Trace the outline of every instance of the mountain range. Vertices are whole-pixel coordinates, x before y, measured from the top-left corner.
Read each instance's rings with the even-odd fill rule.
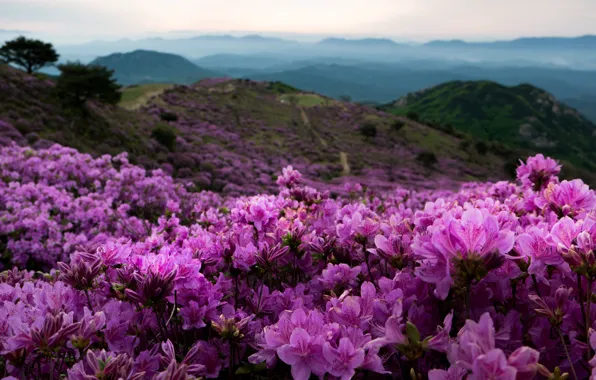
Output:
[[[186,59],[178,55],[142,50],[138,50],[128,53],[118,53],[98,58],[92,61],[91,64],[105,66],[114,71],[116,80],[123,85],[128,85],[150,83],[161,83],[184,84],[192,83],[208,77],[217,77],[223,75],[214,71],[199,67]]]
[[[190,85],[164,86],[157,90],[155,85],[139,85],[124,89],[129,109],[90,102],[85,113],[77,113],[63,107],[54,92],[52,80],[28,75],[7,66],[0,66],[0,109],[1,143],[12,141],[40,147],[56,142],[93,154],[128,152],[130,160],[149,169],[161,168],[182,180],[194,183],[197,188],[215,190],[230,194],[250,193],[276,188],[274,174],[290,163],[305,174],[308,182],[338,194],[346,181],[365,182],[378,189],[389,189],[398,184],[417,189],[436,187],[437,182],[454,189],[461,181],[506,179],[520,158],[545,149],[542,145],[523,144],[513,138],[509,141],[490,140],[477,129],[464,129],[465,123],[452,119],[452,126],[429,118],[433,115],[411,116],[391,108],[381,109],[338,100],[278,82],[252,81],[247,79],[209,78]],[[588,183],[596,183],[588,164],[583,158],[589,159],[585,129],[595,126],[561,105],[561,117],[545,123],[542,113],[552,118],[554,113],[536,106],[523,108],[531,98],[552,100],[545,92],[530,86],[511,89],[515,93],[525,90],[530,98],[504,96],[511,104],[496,103],[491,114],[507,115],[506,109],[519,110],[513,116],[527,118],[533,132],[576,118],[574,126],[586,141],[577,147],[578,159],[573,161],[568,152],[555,152],[554,157],[569,162],[566,174],[583,177]],[[547,134],[547,141],[563,148],[571,132],[557,138]],[[435,103],[438,118],[456,115],[440,113],[442,103],[450,98]],[[469,98],[481,90],[471,88]]]
[[[511,86],[528,83],[547,91],[562,101],[574,106],[586,117],[596,120],[596,71],[547,67],[483,65],[460,62],[446,62],[431,60],[419,60],[390,63],[363,61],[338,56],[315,57],[305,60],[291,60],[271,54],[217,54],[190,61],[182,56],[152,51],[139,50],[128,53],[100,57],[91,62],[104,65],[115,70],[117,79],[124,85],[151,83],[189,84],[206,77],[229,77],[268,81],[281,81],[303,90],[312,91],[334,98],[349,95],[354,101],[378,103],[386,103],[421,89],[456,80],[467,81],[488,80]]]
[[[57,45],[58,50],[64,59],[69,60],[81,59],[87,62],[96,57],[121,52],[140,50],[150,50],[181,55],[192,60],[216,54],[271,55],[287,60],[305,60],[333,55],[338,57],[379,62],[394,62],[419,59],[447,61],[456,60],[464,60],[472,62],[499,62],[506,65],[516,61],[526,61],[536,65],[555,65],[578,69],[596,69],[595,36],[590,35],[570,38],[555,37],[521,38],[509,41],[477,42],[467,42],[459,40],[445,41],[438,40],[420,44],[397,42],[388,38],[373,38],[351,39],[333,37],[323,39],[317,42],[303,42],[287,39],[250,35],[241,37],[226,35],[217,36],[203,35],[194,37],[176,38],[149,38],[136,40],[124,39],[113,41],[96,41],[75,45]]]

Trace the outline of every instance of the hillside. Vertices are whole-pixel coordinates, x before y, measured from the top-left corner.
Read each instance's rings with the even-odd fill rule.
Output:
[[[105,66],[115,71],[115,76],[120,84],[126,85],[150,83],[163,83],[186,84],[193,83],[203,78],[220,76],[216,72],[202,68],[182,57],[177,55],[145,50],[138,50],[128,53],[117,53],[95,59],[90,63]]]
[[[410,94],[389,105],[381,108],[396,114],[404,114],[412,111],[418,113],[423,120],[432,120],[451,125],[456,129],[482,139],[500,142],[510,148],[538,151],[572,163],[580,168],[592,171],[596,170],[596,125],[588,120],[576,110],[558,101],[549,93],[531,85],[525,84],[509,87],[487,81],[454,81]]]
[[[577,109],[587,118],[596,124],[596,95],[587,95],[585,96],[580,96],[576,97],[566,98],[562,100],[564,103],[569,105]]]
[[[275,176],[283,166],[291,164],[304,173],[308,183],[339,193],[345,182],[360,181],[378,189],[387,189],[399,184],[412,188],[456,187],[458,181],[481,179],[499,179],[505,176],[503,159],[492,154],[480,156],[472,150],[461,149],[461,137],[428,126],[357,104],[338,102],[313,93],[304,93],[280,83],[256,82],[245,80],[209,79],[190,86],[175,86],[144,102],[145,106],[135,110],[92,104],[84,115],[77,115],[61,108],[53,93],[53,83],[4,66],[0,71],[0,120],[3,126],[3,143],[14,140],[22,144],[32,143],[35,147],[46,146],[52,141],[94,154],[129,152],[131,160],[148,168],[161,168],[181,179],[191,181],[199,188],[220,191],[231,194],[250,193],[276,188]],[[376,133],[363,135],[360,128],[372,126]],[[175,140],[167,140],[168,130],[176,135]]]

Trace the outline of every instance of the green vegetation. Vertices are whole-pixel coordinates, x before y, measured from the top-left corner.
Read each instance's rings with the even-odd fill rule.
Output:
[[[176,137],[176,133],[175,129],[169,126],[165,125],[157,125],[152,131],[151,136],[161,144],[167,148],[171,151],[175,150]]]
[[[375,124],[366,122],[368,123],[366,123],[362,124],[359,129],[361,134],[365,137],[368,138],[372,138],[376,137],[377,133],[377,128]]]
[[[481,155],[492,149],[509,151],[540,152],[562,160],[567,160],[577,167],[592,171],[596,169],[596,134],[596,126],[573,109],[557,101],[547,92],[527,84],[510,87],[487,81],[474,81],[468,82],[457,81],[446,83],[420,92],[411,94],[397,102],[380,108],[398,115],[406,115],[411,119],[415,119],[415,114],[420,115],[420,120],[441,120],[441,125],[434,125],[448,133],[447,126],[481,141],[475,143],[475,149]],[[502,144],[490,146],[493,142]]]
[[[292,104],[305,107],[309,107],[326,104],[327,99],[319,95],[315,94],[284,94],[279,97],[280,101],[284,101]]]
[[[417,155],[416,159],[421,162],[424,166],[428,168],[432,168],[434,165],[438,163],[438,161],[434,153],[430,152],[422,152]]]
[[[128,111],[119,107],[104,107],[96,101],[90,101],[84,113],[66,106],[56,90],[55,83],[44,76],[31,81],[32,77],[21,71],[0,63],[0,84],[6,89],[0,92],[0,119],[11,124],[32,143],[41,140],[47,140],[75,148],[86,153],[115,155],[127,151],[132,162],[139,163],[139,157],[150,157],[155,160],[160,159],[159,154],[150,151],[146,141],[155,122],[154,118],[149,115]]]
[[[124,108],[129,109],[136,109],[145,105],[151,97],[159,95],[164,91],[173,87],[171,84],[146,84],[142,85],[133,85],[126,87],[121,90],[122,94],[122,97],[119,105]]]
[[[66,104],[81,108],[89,99],[95,99],[107,104],[116,104],[120,102],[122,95],[119,91],[120,87],[113,78],[113,71],[102,66],[94,65],[87,65],[77,62],[73,63],[69,63],[57,66],[61,72],[56,84],[56,90],[61,100]]]
[[[298,89],[285,83],[277,81],[273,82],[270,82],[268,86],[268,90],[278,94],[285,94],[298,93],[299,91]]]
[[[110,69],[114,70],[117,81],[123,85],[157,83],[186,84],[192,84],[202,79],[221,76],[219,73],[199,67],[183,57],[177,55],[145,50],[139,50],[127,53],[119,53],[97,58],[91,64],[106,66]]]
[[[176,113],[165,111],[167,112],[162,112],[160,115],[160,119],[167,122],[176,122],[178,119],[178,117]]]
[[[0,48],[0,62],[14,64],[26,70],[29,74],[42,68],[53,64],[58,61],[59,57],[52,44],[37,40],[29,39],[22,36],[7,42]]]

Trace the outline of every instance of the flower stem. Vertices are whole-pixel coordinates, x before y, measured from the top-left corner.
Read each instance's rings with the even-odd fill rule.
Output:
[[[87,299],[89,308],[92,313],[95,313],[93,309],[93,308],[91,300],[89,293],[87,289],[84,290]]]
[[[571,368],[572,373],[575,380],[578,380],[578,378],[568,350],[567,346],[565,342],[564,337],[559,327],[555,328],[558,334],[562,344],[568,361]]]
[[[466,319],[471,319],[471,285],[472,287],[471,280],[466,287],[465,299],[465,303],[466,313],[467,314]]]
[[[234,343],[230,341],[230,353],[229,362],[228,379],[230,380],[234,379],[235,375],[234,369],[235,365],[235,350]]]
[[[532,278],[533,284],[536,292],[540,298],[543,298],[540,292],[536,278],[536,277],[533,273]]]
[[[588,360],[591,355],[591,349],[589,333],[590,327],[591,308],[592,286],[592,279],[588,276],[587,285],[587,304],[585,316],[585,320],[586,338],[587,346]],[[582,303],[584,302],[579,302]]]
[[[376,283],[375,284],[375,279],[373,278],[371,268],[369,262],[369,253],[366,248],[366,244],[362,244],[363,250],[364,252],[367,269],[368,275],[371,282],[375,287],[378,291],[378,287]]]

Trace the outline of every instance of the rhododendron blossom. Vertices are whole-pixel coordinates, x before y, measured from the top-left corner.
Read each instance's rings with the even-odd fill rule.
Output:
[[[0,376],[9,379],[196,379],[200,378],[295,379],[481,379],[596,378],[596,308],[593,304],[596,279],[596,195],[582,180],[559,181],[559,163],[541,155],[531,157],[517,169],[519,182],[466,183],[457,190],[370,189],[367,184],[347,185],[345,196],[308,187],[309,176],[287,166],[277,178],[278,193],[234,197],[198,191],[158,170],[149,171],[129,163],[126,155],[94,157],[57,145],[39,151],[14,145],[0,149],[0,274]]]

